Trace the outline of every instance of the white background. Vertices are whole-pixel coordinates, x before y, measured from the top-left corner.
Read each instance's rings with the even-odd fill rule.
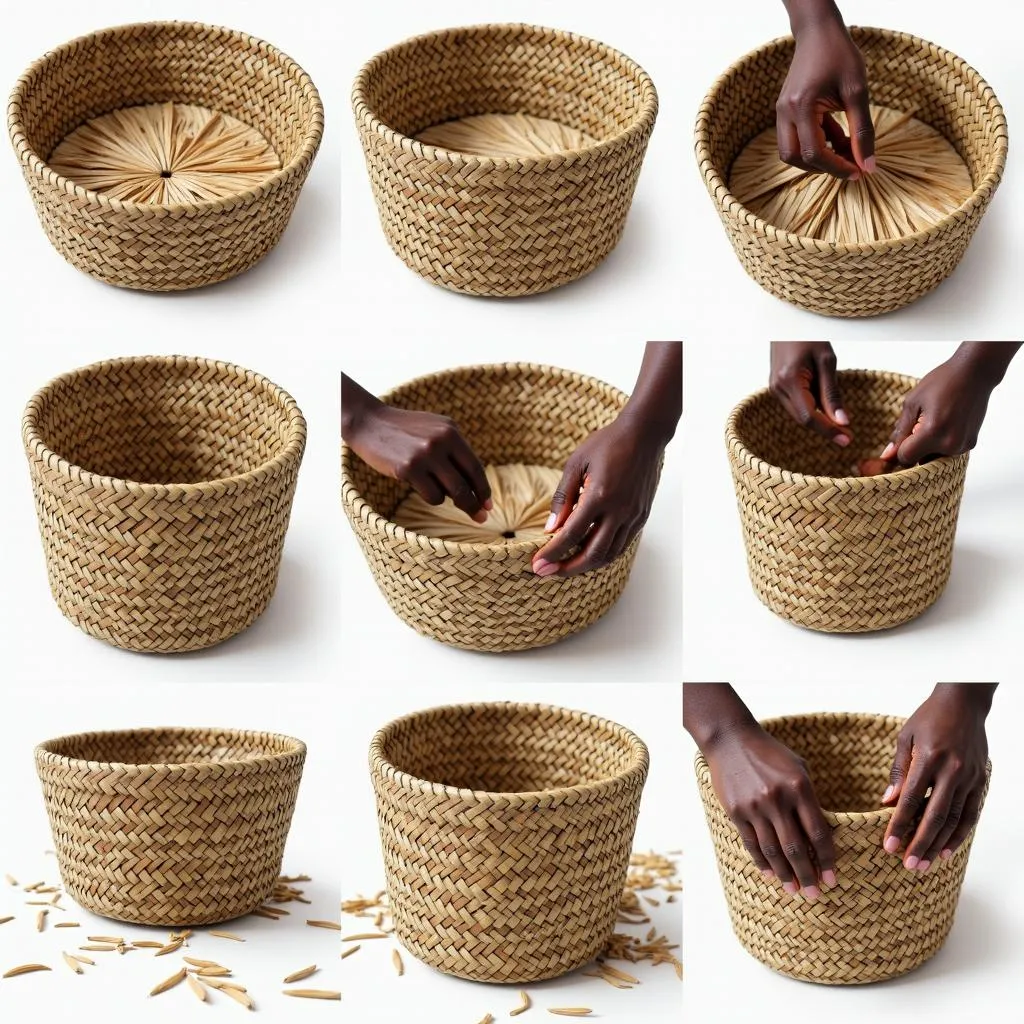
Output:
[[[948,1019],[1006,1024],[1019,1019],[1019,963],[1024,931],[1024,889],[1013,866],[1024,839],[1018,800],[1024,778],[1015,746],[1024,705],[1017,679],[997,689],[987,728],[993,771],[989,794],[976,834],[955,923],[946,943],[931,961],[903,978],[877,985],[830,987],[803,983],[772,972],[748,955],[733,935],[692,767],[688,763],[683,789],[686,861],[685,1014],[703,1024],[732,1024],[753,1008],[778,1007],[784,1019],[828,1021],[832,1024]],[[928,674],[904,662],[902,685],[872,680],[848,666],[828,674],[829,683],[745,683],[735,687],[757,718],[821,711],[859,711],[910,716],[933,689]],[[685,744],[688,761],[697,750],[688,738]]]

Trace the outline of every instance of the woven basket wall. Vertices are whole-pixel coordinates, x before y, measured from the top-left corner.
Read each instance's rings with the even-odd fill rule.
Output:
[[[638,737],[617,724],[583,713],[535,704],[484,703],[436,708],[410,715],[388,724],[372,740],[370,759],[389,894],[397,936],[414,956],[444,972],[480,982],[525,983],[560,976],[588,963],[605,948],[612,935],[626,877],[641,795],[649,765],[648,750]]]
[[[851,28],[851,34],[864,55],[872,101],[899,111],[910,111],[945,136],[967,164],[975,188],[972,196],[956,211],[929,230],[900,240],[861,244],[838,244],[795,235],[763,222],[729,192],[728,181],[734,159],[753,137],[776,123],[775,106],[795,50],[792,38],[779,39],[743,57],[716,81],[701,108],[696,127],[696,157],[706,185],[742,267],[762,287],[783,300],[818,313],[846,317],[869,316],[895,310],[921,297],[942,282],[958,265],[1003,175],[1008,141],[1006,118],[993,91],[977,72],[949,51],[911,35],[874,28]]]
[[[137,24],[102,30],[55,48],[33,64],[17,82],[8,107],[8,130],[43,228],[55,248],[76,267],[109,284],[151,291],[187,289],[225,280],[250,268],[276,245],[287,224],[320,143],[323,130],[323,108],[315,86],[299,66],[271,45],[241,32],[199,24],[174,22]],[[46,165],[51,152],[64,137],[88,120],[120,108],[169,101],[202,106],[239,119],[262,133],[280,156],[282,167],[258,187],[230,198],[173,206],[155,206],[110,199],[60,176]]]
[[[934,603],[945,588],[951,570],[954,539],[968,461],[966,454],[875,477],[851,477],[852,467],[860,459],[876,456],[888,441],[906,395],[917,382],[914,378],[883,372],[856,370],[838,374],[844,406],[850,416],[854,443],[842,449],[796,423],[768,390],[760,391],[737,406],[727,422],[726,441],[745,544],[750,581],[759,599],[775,613],[801,626],[828,632],[859,632],[889,628],[914,619]]]
[[[23,421],[23,442],[28,459],[51,590],[61,612],[86,633],[132,651],[175,652],[209,647],[241,632],[266,609],[275,588],[296,480],[305,444],[305,422],[292,397],[263,377],[229,364],[197,357],[131,357],[102,362],[65,374],[46,385],[28,402]]]
[[[70,897],[87,910],[119,921],[177,927],[219,923],[254,911],[271,893],[278,877],[306,754],[304,743],[286,736],[249,731],[169,728],[78,734],[51,740],[36,747],[35,756],[63,883]]]
[[[837,884],[812,903],[784,892],[778,882],[765,880],[743,846],[738,832],[715,795],[708,766],[702,755],[695,757],[696,774],[734,932],[748,952],[768,967],[802,981],[849,986],[891,979],[919,967],[940,949],[951,929],[974,835],[974,831],[949,860],[938,859],[927,873],[911,872],[902,867],[901,855],[885,854],[881,843],[895,808],[880,808],[903,720],[878,715],[825,713],[772,719],[761,723],[765,729],[806,761],[813,785],[831,830],[836,854]]]
[[[460,648],[487,651],[509,651],[549,645],[592,624],[612,606],[625,588],[641,535],[610,565],[572,578],[539,577],[531,571],[532,558],[543,544],[533,540],[485,544],[457,543],[414,533],[391,522],[391,514],[410,490],[407,484],[381,475],[343,445],[342,458],[342,497],[345,511],[380,590],[397,616],[422,634]],[[388,405],[451,416],[483,463],[545,465],[559,470],[588,434],[612,422],[626,403],[627,395],[593,378],[556,368],[519,363],[458,368],[418,378],[382,397]]]
[[[435,32],[403,42],[368,61],[354,82],[352,103],[382,226],[392,248],[410,268],[434,283],[471,295],[512,296],[541,292],[567,283],[593,270],[616,245],[622,233],[657,112],[657,95],[650,77],[628,57],[600,43],[565,31],[516,24],[475,26]],[[589,148],[541,158],[499,159],[465,155],[422,144],[414,136],[437,123],[483,113],[522,113],[556,120],[600,140]]]

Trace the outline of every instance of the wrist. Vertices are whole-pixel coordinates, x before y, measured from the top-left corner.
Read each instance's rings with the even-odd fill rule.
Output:
[[[1002,381],[1011,361],[1020,347],[1020,342],[962,342],[952,358],[967,368],[973,377],[992,390]]]
[[[797,39],[803,32],[817,28],[840,26],[845,32],[845,24],[841,14],[834,0],[784,0],[789,17],[792,34]]]
[[[673,438],[677,422],[660,415],[649,407],[637,396],[629,399],[615,421],[616,427],[629,433],[640,447],[659,455]]]
[[[941,683],[934,686],[933,697],[937,700],[954,705],[963,712],[975,714],[985,718],[990,711],[995,690],[998,684],[994,683]]]
[[[367,420],[375,411],[383,407],[383,402],[356,385],[350,389],[343,388],[341,418],[341,429],[343,441],[350,443],[356,438],[364,427]]]

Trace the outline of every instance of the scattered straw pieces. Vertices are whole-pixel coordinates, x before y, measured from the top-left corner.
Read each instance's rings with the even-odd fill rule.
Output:
[[[238,942],[245,942],[246,940],[240,936],[234,933],[219,931],[210,931],[208,934],[212,936]]]
[[[45,965],[32,963],[23,965],[13,968],[2,975],[3,979],[11,978],[32,973],[53,970]]]
[[[182,968],[174,974],[158,984],[149,993],[151,997],[161,994],[175,987],[186,979],[187,975],[186,969]]]
[[[389,934],[384,932],[378,932],[374,933],[359,933],[347,936],[343,936],[341,942],[348,942],[378,939],[385,939],[389,937]]]
[[[341,992],[332,990],[310,989],[285,989],[282,993],[287,996],[310,999],[325,1000],[332,1000],[336,1001],[341,999]]]
[[[591,1016],[592,1012],[591,1008],[575,1007],[570,1007],[566,1008],[549,1008],[548,1012],[554,1015],[574,1017],[584,1017]]]
[[[79,928],[80,924],[77,922],[58,922],[54,927],[59,929],[66,928]]]
[[[308,926],[330,930],[341,931],[341,926],[340,922],[320,920],[307,920],[306,923]]]
[[[17,880],[10,874],[5,874],[4,878],[8,885],[17,887],[18,883]]]
[[[82,964],[90,966],[96,966],[96,962],[88,957],[72,954],[66,954],[69,955],[75,960]]]
[[[494,1017],[488,1012],[481,1020],[478,1024],[494,1024]]]
[[[164,949],[164,943],[147,940],[135,940],[132,944],[135,949]]]
[[[224,986],[221,989],[222,992],[249,1010],[255,1010],[255,1003],[244,989],[232,987]]]
[[[79,975],[83,974],[84,972],[82,964],[78,960],[78,959],[63,951],[62,956],[65,962],[71,969],[75,973]]]
[[[5,924],[15,919],[14,916],[7,916],[0,918],[0,925]],[[57,926],[60,927],[60,925]]]
[[[313,975],[318,970],[317,965],[314,964],[286,976],[283,980],[283,984],[292,984],[306,979]]]
[[[398,950],[392,950],[392,962],[399,977],[404,976],[404,964],[401,956]]]
[[[184,940],[180,938],[178,938],[166,944],[158,949],[154,955],[155,956],[163,956],[177,951],[182,947]]]
[[[208,998],[207,989],[198,981],[192,975],[188,975],[186,979],[188,986],[201,1002],[206,1002]]]
[[[530,1009],[532,1004],[529,996],[526,991],[520,991],[520,1004],[511,1010],[509,1014],[510,1017],[515,1017],[525,1012]]]
[[[358,944],[351,947],[342,952],[340,958],[344,959],[359,951],[362,946]]]
[[[36,928],[37,932],[43,932],[45,928],[48,915],[48,910],[44,909],[38,912],[36,920]]]

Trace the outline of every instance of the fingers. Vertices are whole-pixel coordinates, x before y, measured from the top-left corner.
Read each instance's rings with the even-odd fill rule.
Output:
[[[947,849],[951,837],[959,823],[965,809],[968,791],[958,788],[954,794],[946,820],[931,842],[928,848],[920,858],[917,870],[926,871],[940,859],[942,850]]]
[[[753,822],[758,847],[766,860],[775,876],[782,883],[784,890],[794,895],[799,889],[799,885],[795,880],[791,866],[783,853],[781,844],[772,821],[766,818],[758,817]]]
[[[585,465],[572,456],[564,468],[562,476],[553,495],[551,505],[551,514],[545,526],[545,532],[552,532],[562,528],[578,502],[585,480]]]
[[[803,163],[800,153],[800,144],[796,126],[788,116],[780,113],[777,118],[777,136],[779,156],[782,161],[801,170],[809,171],[812,169]]]
[[[954,783],[949,778],[936,782],[926,802],[924,813],[913,835],[909,837],[903,863],[908,870],[926,871],[930,864],[926,856],[929,850],[955,809],[958,821],[961,808],[954,808],[956,791]]]
[[[960,817],[951,835],[942,846],[940,853],[941,859],[947,859],[952,856],[967,838],[977,821],[980,813],[981,800],[983,792],[983,786],[977,786],[967,795]]]
[[[821,879],[827,886],[835,885],[835,852],[831,830],[816,799],[802,799],[797,807],[797,815],[801,826],[808,840],[819,870]]]
[[[906,730],[902,730],[898,736],[894,760],[891,768],[889,784],[882,798],[883,805],[893,804],[897,799],[909,772],[912,758],[913,741],[911,733]]]
[[[768,877],[774,877],[775,873],[763,853],[759,844],[756,831],[750,821],[735,821],[743,845],[760,871]]]
[[[616,527],[610,518],[603,520],[600,526],[590,531],[577,554],[560,564],[559,575],[568,577],[584,573],[611,563],[621,554],[632,535],[629,531],[631,527]]]
[[[805,898],[812,901],[820,896],[818,885],[818,873],[810,855],[808,838],[795,814],[776,822],[776,829],[783,853],[791,867]]]
[[[433,475],[443,490],[451,499],[455,506],[478,522],[485,522],[487,514],[482,507],[482,499],[475,493],[474,486],[456,463],[450,459],[434,467]]]
[[[580,546],[593,526],[593,521],[589,508],[590,503],[583,496],[576,508],[572,510],[558,534],[534,555],[532,566],[533,570],[537,575],[548,576],[560,571],[559,563],[566,559],[570,551]]]
[[[459,435],[453,447],[451,458],[457,469],[468,482],[483,508],[487,510],[493,507],[491,489],[483,465],[463,437]]]
[[[784,403],[798,423],[841,447],[847,447],[850,442],[850,435],[841,427],[836,425],[825,412],[818,409],[815,397],[807,388],[801,388]]]
[[[446,493],[443,487],[433,475],[425,470],[417,469],[407,476],[406,480],[415,491],[430,505],[439,505],[444,502]]]
[[[895,811],[888,826],[882,846],[888,854],[896,853],[904,843],[924,805],[925,797],[930,781],[928,777],[928,769],[923,759],[912,759],[910,769],[900,792]]]
[[[795,119],[802,163],[811,169],[830,174],[838,178],[855,180],[860,173],[856,165],[845,159],[828,148],[821,117],[815,107],[800,108],[796,114]]]
[[[902,466],[913,466],[925,461],[928,457],[943,454],[942,446],[935,433],[925,421],[921,420],[916,424],[908,437],[897,445],[896,457]]]
[[[831,144],[833,151],[851,163],[855,163],[853,155],[850,139],[831,113],[827,113],[822,120],[822,125],[827,141]]]
[[[911,394],[904,400],[900,414],[890,436],[890,442],[881,454],[881,459],[888,460],[896,458],[900,447],[905,440],[911,436],[922,412],[920,404]]]
[[[817,353],[816,361],[818,370],[819,388],[819,396],[822,409],[829,419],[843,426],[849,426],[849,418],[842,405],[838,380],[837,361],[834,350],[830,347]]]
[[[849,141],[854,161],[859,168],[869,173],[876,169],[875,152],[875,133],[869,106],[869,95],[866,83],[860,82],[843,90],[842,96],[850,130]]]

